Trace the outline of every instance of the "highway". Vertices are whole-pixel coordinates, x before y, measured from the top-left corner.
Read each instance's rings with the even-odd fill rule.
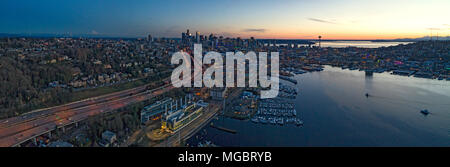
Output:
[[[146,86],[139,87],[124,91],[114,93],[92,99],[85,100],[51,108],[33,112],[22,116],[2,120],[0,126],[0,147],[4,147],[15,146],[35,137],[49,132],[53,130],[57,127],[63,127],[83,120],[91,116],[105,112],[109,112],[136,102],[138,102],[155,97],[169,91],[175,87],[169,86],[165,86],[146,92]]]
[[[43,109],[35,110],[20,116],[0,120],[0,147],[6,147],[17,146],[29,140],[59,128],[79,122],[91,116],[116,110],[130,104],[146,100],[162,94],[173,89],[172,83],[151,90],[147,90],[147,88],[150,84],[126,90],[86,99],[58,106]],[[169,82],[171,78],[163,79],[163,82]],[[202,73],[194,73],[191,79],[198,75]]]
[[[74,102],[58,106],[42,109],[32,111],[28,113],[23,114],[23,115],[6,119],[0,121],[0,129],[5,128],[6,128],[25,122],[30,121],[36,118],[41,117],[42,117],[54,114],[58,112],[72,109],[90,105],[95,104],[122,97],[139,92],[141,92],[145,90],[146,86],[141,86],[132,89],[126,90],[105,95],[96,97],[94,98],[90,98]],[[1,132],[0,134],[0,138],[2,136]]]

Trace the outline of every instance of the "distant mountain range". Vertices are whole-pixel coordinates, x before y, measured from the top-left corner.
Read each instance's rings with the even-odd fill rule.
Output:
[[[450,36],[438,36],[440,37],[433,36],[432,38],[429,36],[424,36],[426,37],[414,38],[402,38],[390,40],[387,41],[394,41],[411,42],[420,41],[437,40],[450,40]]]

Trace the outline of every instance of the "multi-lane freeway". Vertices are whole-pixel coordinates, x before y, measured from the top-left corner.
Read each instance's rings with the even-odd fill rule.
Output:
[[[59,128],[79,122],[91,116],[102,113],[113,111],[133,103],[143,101],[154,97],[160,95],[173,89],[172,84],[164,84],[163,86],[150,90],[147,89],[150,84],[122,91],[74,102],[54,107],[36,110],[23,115],[2,120],[0,120],[0,147],[6,147],[17,146],[29,140]],[[203,73],[201,72],[194,72],[191,79]],[[170,82],[168,78],[163,80],[164,83]],[[206,67],[203,63],[202,67]],[[193,59],[192,55],[189,56]]]
[[[130,104],[148,99],[162,94],[172,89],[172,85],[167,85],[151,90],[147,90],[147,85],[142,86],[127,90],[113,93],[101,96],[95,98],[91,98],[63,105],[49,108],[37,110],[21,116],[0,120],[0,146],[3,147],[15,146],[35,137],[49,132],[59,127],[63,127],[80,121],[97,114],[112,111]]]

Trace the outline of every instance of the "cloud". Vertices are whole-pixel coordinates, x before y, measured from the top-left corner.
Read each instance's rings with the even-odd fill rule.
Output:
[[[337,23],[330,21],[320,19],[314,18],[308,18],[308,20],[309,20],[322,23],[334,24],[338,24]]]
[[[262,33],[266,32],[266,29],[245,29],[242,31],[247,32],[257,32]]]

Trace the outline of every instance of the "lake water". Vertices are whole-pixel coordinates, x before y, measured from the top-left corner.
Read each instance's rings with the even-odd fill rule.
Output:
[[[375,48],[384,47],[395,46],[401,44],[408,44],[412,42],[381,42],[363,41],[322,41],[321,43],[321,47],[326,47],[341,48],[348,47],[353,46],[351,47],[370,48]],[[318,45],[318,43],[315,44]]]
[[[400,44],[404,44],[405,45],[410,43],[412,42],[381,42],[363,41],[322,41],[321,43],[321,47],[343,48],[347,47],[351,47],[370,48],[375,48],[384,47],[395,46]],[[285,46],[288,44],[275,44],[278,46]],[[318,46],[318,41],[313,41],[317,44],[313,45],[314,46]],[[307,45],[300,45],[303,46],[309,46]]]
[[[363,71],[352,71],[326,66],[324,71],[308,73],[295,76],[299,83],[296,87],[300,90],[295,100],[298,117],[304,121],[304,125],[299,127],[292,125],[283,125],[285,126],[256,124],[249,121],[243,121],[226,118],[221,118],[217,120],[213,120],[214,124],[239,131],[235,135],[215,129],[207,126],[187,142],[195,146],[199,140],[209,140],[220,146],[450,146],[450,81],[442,81],[392,75],[385,73],[380,74],[376,73],[368,78]],[[427,109],[432,113],[426,117],[420,113],[420,109]],[[366,98],[364,93],[369,93],[372,97]]]

